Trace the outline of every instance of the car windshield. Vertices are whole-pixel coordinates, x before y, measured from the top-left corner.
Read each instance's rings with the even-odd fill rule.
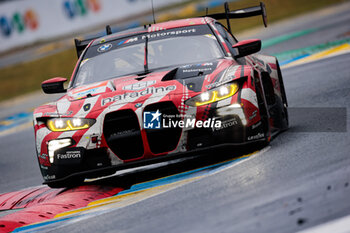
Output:
[[[148,42],[148,69],[151,71],[167,67],[174,67],[194,63],[199,63],[223,57],[224,55],[214,35],[209,34],[207,35],[200,35],[168,38]],[[74,86],[82,85],[114,78],[134,74],[138,74],[144,72],[145,50],[145,42],[135,44],[111,50],[107,52],[102,52],[97,55],[82,61],[74,82]],[[106,46],[98,48],[108,49],[113,45],[108,43]]]

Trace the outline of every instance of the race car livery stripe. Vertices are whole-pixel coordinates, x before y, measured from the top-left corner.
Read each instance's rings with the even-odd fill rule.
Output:
[[[43,145],[42,144],[43,141],[46,136],[47,135],[51,132],[48,128],[44,127],[41,128],[36,131],[36,148],[38,153],[43,153],[41,149]]]
[[[71,92],[74,94],[81,92],[87,91],[95,88],[102,87],[107,85],[109,81],[103,81],[103,82],[96,84],[94,84],[86,86],[79,88],[77,88]]]
[[[79,141],[78,141],[76,146],[79,147],[83,146],[81,147],[87,146],[90,140],[90,135],[94,134],[99,135],[102,133],[102,128],[104,116],[110,111],[112,111],[110,112],[118,110],[123,107],[126,103],[123,105],[113,105],[113,108],[105,108],[97,117],[93,117],[92,114],[92,109],[86,116],[86,118],[94,118],[96,119],[96,123],[92,126],[89,128],[85,130],[84,134],[81,134]],[[94,107],[96,107],[98,110],[100,103],[100,98],[98,98],[98,99]]]
[[[67,110],[72,110],[72,111],[76,109],[70,109],[72,104],[71,103],[68,99],[64,98],[64,99],[58,101],[57,104],[57,113],[60,114],[66,113],[69,111]]]
[[[231,64],[231,62],[223,62],[219,61],[221,62],[217,65],[217,68],[212,74],[208,75],[208,81],[206,78],[205,81],[203,84],[202,91],[206,91],[207,89],[211,89],[216,86],[215,84],[220,85],[220,81],[225,77],[227,72],[226,68],[230,66]],[[211,78],[212,77],[214,78]]]
[[[256,95],[255,91],[250,88],[243,88],[241,92],[241,98],[247,100],[245,101],[249,101],[252,104],[257,108],[258,108],[258,104]]]
[[[230,98],[227,98],[223,100],[218,101],[217,104],[217,108],[219,108],[223,106],[226,106],[233,103],[232,102],[233,97],[228,97]]]
[[[238,94],[237,97],[237,102],[240,103],[242,102],[242,95],[243,91],[241,91],[246,88],[249,88],[249,86],[248,82],[244,82],[242,88],[242,89]],[[249,79],[252,79],[250,69],[251,68],[247,69],[245,68],[247,67],[242,66],[241,75],[241,77],[246,76],[248,76]],[[246,74],[247,73],[249,74]]]
[[[240,67],[238,66],[231,66],[231,67],[225,70],[225,72],[220,78],[218,82],[222,82],[223,81],[229,76],[235,76],[232,78],[238,77],[240,77],[235,74],[237,70]]]
[[[244,66],[241,66],[241,70],[240,77],[243,77],[245,75],[245,71]]]
[[[209,24],[211,25],[215,32],[215,33],[219,39],[221,43],[224,47],[225,51],[228,55],[229,56],[231,56],[231,53],[226,43],[221,35],[213,23]]]
[[[268,65],[269,65],[271,69],[275,69],[276,70],[277,69],[277,65],[274,63],[268,63]]]
[[[97,97],[92,97],[85,99],[85,100],[82,106],[79,111],[75,114],[75,117],[78,117],[83,118],[92,110],[99,98]],[[90,105],[90,108],[88,110],[84,109],[84,105],[85,107],[86,105]]]

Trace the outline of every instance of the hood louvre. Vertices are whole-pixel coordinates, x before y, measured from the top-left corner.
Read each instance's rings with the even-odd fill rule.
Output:
[[[166,74],[164,76],[161,81],[169,81],[174,79],[178,70],[178,68],[176,68],[170,71]]]

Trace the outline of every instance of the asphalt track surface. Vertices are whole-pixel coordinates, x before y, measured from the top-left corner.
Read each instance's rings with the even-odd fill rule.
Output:
[[[63,232],[293,232],[323,223],[350,214],[350,139],[349,134],[350,84],[350,54],[344,54],[282,70],[290,109],[290,129],[280,135],[270,143],[271,148],[264,153],[249,158],[230,168],[131,205],[60,227],[52,231]],[[0,193],[14,191],[22,188],[39,185],[42,181],[35,155],[33,129],[27,128],[21,131],[0,137],[1,159]],[[320,18],[313,20],[291,23],[289,27],[296,27],[300,30],[316,26],[316,21],[324,26],[323,30],[307,35],[305,39],[296,38],[266,49],[262,52],[273,53],[296,48],[303,42],[303,47],[333,40],[350,31],[349,24],[350,16],[347,12],[335,12],[332,17],[326,16],[328,20]],[[285,25],[273,33],[283,33],[289,28]],[[163,175],[168,175],[168,171],[163,171]]]

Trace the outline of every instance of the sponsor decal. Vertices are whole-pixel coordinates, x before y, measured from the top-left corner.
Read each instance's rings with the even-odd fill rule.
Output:
[[[186,69],[182,70],[183,73],[194,72],[199,72],[210,71],[213,69],[211,68],[199,68],[197,69]]]
[[[89,102],[87,105],[86,103],[83,107],[84,111],[89,111],[91,107],[91,105]]]
[[[196,31],[196,29],[194,28],[190,29],[185,29],[172,31],[164,32],[150,33],[146,35],[143,35],[141,39],[143,39],[144,40],[147,36],[149,39],[152,38],[162,37],[174,35],[179,35],[191,33],[195,33]]]
[[[45,181],[46,180],[51,180],[56,178],[56,176],[54,175],[47,175],[43,177]]]
[[[253,112],[251,116],[249,116],[249,120],[251,120],[257,116],[257,110],[253,111]]]
[[[148,95],[151,94],[163,94],[161,93],[172,91],[176,89],[176,86],[174,85],[169,85],[171,86],[150,87],[145,89],[145,90],[137,92],[131,92],[125,93],[121,95],[117,95],[113,97],[109,97],[104,99],[102,99],[101,105],[103,106],[109,103],[117,101],[121,101],[130,100],[132,103],[132,99],[136,99],[142,96]]]
[[[138,41],[138,37],[133,37],[135,38],[132,38],[120,41],[117,45],[119,46],[120,45],[129,44],[127,43],[136,42]]]
[[[111,49],[112,48],[112,44],[103,44],[105,45],[100,45],[102,46],[98,47],[97,51],[100,52],[105,52]]]
[[[207,90],[208,89],[211,89],[219,86],[235,79],[236,77],[232,75],[228,76],[227,76],[221,80],[217,82],[206,85]]]
[[[151,39],[157,38],[170,36],[174,36],[192,33],[196,33],[196,29],[194,28],[190,29],[175,30],[166,32],[149,33],[145,35],[133,37],[131,38],[119,41],[117,44],[119,46],[131,43],[133,43],[137,42],[141,40],[145,40],[146,38]]]
[[[237,119],[233,118],[234,119],[227,120],[222,122],[221,127],[215,128],[215,130],[220,130],[230,127],[237,125],[238,125],[238,123]]]
[[[184,68],[194,67],[207,66],[213,66],[215,65],[211,62],[206,62],[208,63],[202,63],[194,65],[187,65],[181,66]]]
[[[194,65],[186,65],[181,67],[185,69],[180,70],[184,73],[197,72],[199,72],[212,71],[212,67],[207,67],[209,66],[213,66],[215,65],[211,62],[206,62],[208,63],[202,63]]]
[[[134,35],[126,38],[126,37],[114,40],[106,43],[112,43],[113,47],[110,49],[112,50],[119,49],[117,48],[143,43],[146,39],[146,38],[150,41],[160,40],[169,38],[182,37],[197,35],[203,36],[209,32],[211,32],[210,28],[204,25],[194,25],[194,26],[178,28],[167,29],[145,33],[144,34]],[[91,58],[98,55],[100,51],[96,49],[93,50],[88,50],[88,54],[87,57]],[[93,47],[102,45],[97,40]],[[100,52],[104,52],[104,50]]]
[[[162,114],[161,114],[158,109],[156,112],[149,112],[145,111],[143,114],[143,125],[145,129],[160,129],[161,127],[161,118],[160,118]]]
[[[67,111],[67,112],[59,114],[56,112],[47,112],[42,115],[44,115],[54,117],[65,116],[69,116],[74,113],[72,112],[74,111]]]
[[[41,164],[39,164],[41,169],[49,170],[47,169],[49,169],[48,166],[45,166]]]
[[[84,150],[83,148],[72,148],[72,149],[60,152],[58,151],[56,155],[55,153],[55,163],[59,165],[72,164],[78,164],[81,162]]]
[[[75,150],[77,151],[66,151],[65,154],[61,154],[59,152],[57,155],[57,159],[61,160],[66,159],[74,159],[81,158],[81,151],[79,150]]]
[[[170,128],[174,127],[174,128],[178,127],[183,128],[195,128],[193,127],[200,128],[218,128],[222,127],[222,122],[213,118],[208,118],[208,119],[204,121],[200,120],[196,120],[195,118],[186,118],[183,120],[172,120],[171,118],[167,119],[164,118],[163,121],[163,128]]]
[[[222,123],[221,121],[214,118],[209,118],[206,120],[198,120],[193,116],[189,116],[181,114],[173,115],[164,115],[157,110],[156,112],[144,112],[143,124],[145,129],[150,129],[173,128],[209,128],[220,128],[222,127]]]
[[[38,157],[40,165],[43,165],[41,166],[45,169],[47,169],[47,167],[51,166],[51,164],[49,160],[49,156],[46,154],[40,154]]]
[[[254,140],[259,139],[264,137],[264,134],[263,133],[259,133],[256,135],[252,136],[248,136],[247,140],[250,141],[250,140]]]
[[[145,81],[136,83],[129,85],[123,87],[123,90],[128,90],[135,91],[144,89],[156,83],[155,79],[150,81]]]
[[[117,135],[123,135],[132,133],[135,131],[132,129],[128,129],[130,130],[125,130],[117,132]]]
[[[96,93],[96,92],[100,91],[99,87],[94,88],[90,89],[89,89],[85,91],[80,92],[75,94],[76,96],[76,98],[83,97],[87,96],[88,94],[92,94],[91,95]]]
[[[252,129],[254,129],[261,125],[262,124],[260,120],[259,122],[253,125],[252,124]]]
[[[108,87],[109,81],[105,81],[97,84],[92,84],[85,86],[79,87],[70,92],[69,95],[76,98],[88,97],[89,93],[90,95],[94,94],[98,94],[106,91],[106,87]]]
[[[190,90],[194,90],[195,88],[195,84],[193,83],[189,83],[188,85],[187,83],[187,88]]]

